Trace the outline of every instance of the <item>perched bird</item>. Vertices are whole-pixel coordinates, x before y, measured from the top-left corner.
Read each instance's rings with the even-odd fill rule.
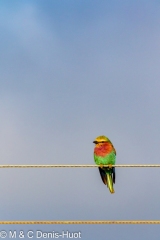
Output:
[[[99,165],[99,171],[103,182],[109,189],[111,193],[114,193],[113,183],[115,183],[115,167],[112,167],[112,165],[114,165],[116,161],[116,151],[113,145],[109,139],[105,136],[99,136],[92,142],[95,143],[94,154],[94,160],[97,165]],[[108,165],[108,167],[104,167],[103,165]]]

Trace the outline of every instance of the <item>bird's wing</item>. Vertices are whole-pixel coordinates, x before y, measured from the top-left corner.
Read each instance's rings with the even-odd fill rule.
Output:
[[[115,171],[115,167],[113,167],[112,170],[112,175],[113,183],[115,184],[116,175]]]
[[[99,170],[101,177],[101,178],[104,184],[107,185],[107,177],[105,171],[100,167],[99,166]]]

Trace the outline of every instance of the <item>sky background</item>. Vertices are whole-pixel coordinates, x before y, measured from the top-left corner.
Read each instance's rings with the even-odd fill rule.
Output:
[[[160,141],[160,11],[160,2],[147,0],[122,1],[114,0],[110,1],[100,0],[26,0],[0,0],[0,144],[0,164],[93,164],[93,140],[100,135],[106,135],[113,143],[117,152],[117,164],[160,164],[158,152]],[[0,169],[0,220],[160,220],[160,191],[159,187],[160,175],[160,169],[132,168],[117,168],[115,194],[111,195],[106,187],[102,182],[97,168],[57,169]],[[50,225],[6,226],[2,225],[1,230],[27,230],[58,231],[66,230],[73,231],[81,231],[83,240],[87,240],[124,239],[122,240],[156,239],[159,235],[159,225],[153,225],[95,225],[56,225]]]

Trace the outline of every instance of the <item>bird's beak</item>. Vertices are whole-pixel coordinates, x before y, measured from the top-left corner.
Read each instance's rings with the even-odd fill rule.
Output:
[[[94,141],[92,142],[96,144],[98,142]]]

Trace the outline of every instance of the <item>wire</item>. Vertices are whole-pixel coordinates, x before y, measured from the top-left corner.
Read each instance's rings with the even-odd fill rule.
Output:
[[[118,221],[112,220],[93,221],[89,221],[86,220],[82,221],[0,221],[0,224],[160,224],[160,220],[122,220]]]
[[[10,165],[0,165],[0,168],[80,168],[78,167],[84,168],[95,167],[99,167],[99,165],[74,165],[70,164],[66,165],[65,164],[55,165],[54,164],[48,165],[12,165],[8,164]],[[122,164],[120,165],[113,165],[111,166],[118,167],[160,167],[160,164],[133,164],[125,165],[127,164]],[[108,165],[102,165],[105,166],[110,166]]]

